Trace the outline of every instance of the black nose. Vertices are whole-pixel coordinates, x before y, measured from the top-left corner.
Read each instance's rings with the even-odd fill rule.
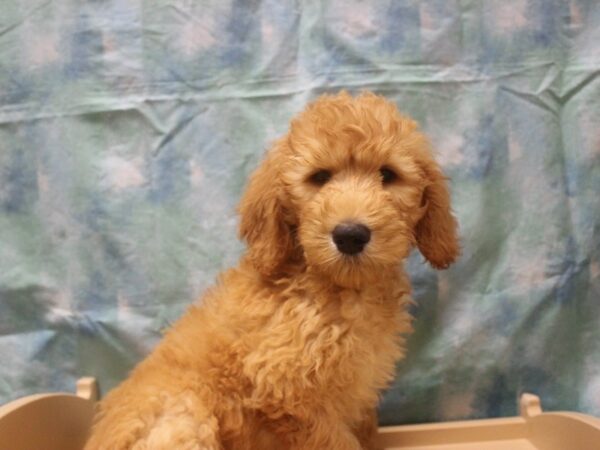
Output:
[[[356,223],[344,223],[336,226],[332,233],[333,240],[335,243],[339,251],[345,254],[352,255],[359,253],[363,250],[365,246],[370,240],[371,232],[366,226]]]

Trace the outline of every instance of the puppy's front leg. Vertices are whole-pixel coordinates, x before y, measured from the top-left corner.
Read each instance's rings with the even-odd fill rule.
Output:
[[[149,386],[142,383],[126,382],[107,396],[100,405],[100,410],[85,450],[222,450],[218,437],[218,424],[216,419],[193,392],[166,392],[165,386]]]
[[[378,428],[377,414],[374,408],[365,414],[362,420],[354,429],[354,433],[357,437],[361,445],[363,450],[375,450],[377,449],[375,441],[377,436]]]
[[[332,450],[363,450],[363,448],[358,440],[349,427],[344,423],[340,421],[326,417],[316,417],[311,420],[311,424],[307,427],[295,433],[291,438],[291,450],[321,450],[325,449]]]

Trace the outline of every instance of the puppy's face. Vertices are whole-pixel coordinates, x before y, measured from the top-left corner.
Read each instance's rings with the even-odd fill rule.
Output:
[[[242,202],[242,235],[249,241],[251,256],[253,248],[252,228],[260,227],[264,233],[268,221],[280,222],[271,227],[277,235],[269,244],[258,244],[264,254],[267,247],[278,248],[280,262],[271,260],[269,269],[274,269],[295,249],[301,248],[306,264],[341,286],[356,287],[375,280],[406,257],[415,243],[435,267],[446,267],[457,255],[456,224],[450,213],[448,194],[442,173],[431,157],[426,140],[418,131],[415,122],[400,115],[394,106],[380,97],[368,94],[353,98],[346,94],[323,97],[311,105],[293,121],[290,132],[274,149],[249,186],[249,192],[258,184],[253,195],[261,195],[264,203],[271,192],[275,197],[270,213],[265,215],[266,204],[252,206],[245,198]],[[251,207],[262,209],[262,223],[243,223]],[[262,264],[261,255],[255,254],[254,260]],[[267,177],[267,183],[256,179]]]

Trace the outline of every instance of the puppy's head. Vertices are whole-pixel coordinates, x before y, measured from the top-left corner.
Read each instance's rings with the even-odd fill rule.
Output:
[[[293,121],[289,133],[276,143],[252,177],[239,208],[241,215],[240,235],[248,242],[250,259],[259,271],[267,276],[273,276],[290,261],[301,261],[341,286],[356,287],[373,281],[401,262],[415,244],[434,268],[446,268],[457,256],[459,251],[456,232],[456,222],[450,211],[449,195],[444,176],[432,157],[426,139],[419,131],[415,122],[399,113],[393,104],[373,94],[363,94],[355,98],[345,93],[332,96],[323,96],[313,103]]]

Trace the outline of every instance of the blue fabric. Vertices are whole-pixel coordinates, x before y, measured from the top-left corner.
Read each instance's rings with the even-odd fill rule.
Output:
[[[243,247],[235,238],[237,220],[234,210],[248,175],[270,142],[286,130],[289,119],[320,93],[345,88],[355,93],[366,88],[386,96],[423,125],[451,182],[455,209],[461,225],[463,256],[450,271],[435,273],[416,252],[410,259],[418,316],[408,355],[381,407],[382,424],[513,415],[518,395],[525,390],[541,395],[545,409],[570,409],[600,415],[600,137],[600,5],[594,0],[439,1],[259,1],[109,0],[101,2],[14,2],[0,0],[0,357],[0,402],[45,390],[72,390],[78,376],[96,375],[105,391],[123,379],[131,367],[153,348],[163,330],[212,282],[219,271],[235,263]]]

